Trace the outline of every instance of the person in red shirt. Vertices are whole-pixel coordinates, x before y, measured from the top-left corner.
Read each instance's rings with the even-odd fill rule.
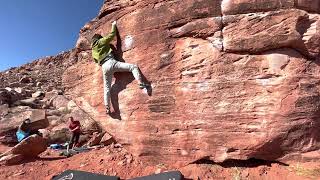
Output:
[[[68,147],[73,148],[74,144],[77,148],[78,145],[81,132],[80,126],[81,128],[81,126],[79,121],[75,121],[73,117],[71,117],[73,116],[69,117],[69,123],[70,121],[69,128],[72,133],[72,135],[70,141],[70,146]]]

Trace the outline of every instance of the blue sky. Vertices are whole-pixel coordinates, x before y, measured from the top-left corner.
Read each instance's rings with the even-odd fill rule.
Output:
[[[56,55],[60,52],[73,48],[76,42],[80,28],[84,26],[85,23],[96,17],[103,3],[103,0],[0,0],[0,72],[11,67],[16,67],[44,56]]]

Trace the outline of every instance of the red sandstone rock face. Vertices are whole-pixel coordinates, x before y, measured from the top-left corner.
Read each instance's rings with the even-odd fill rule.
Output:
[[[225,50],[229,52],[244,52],[257,53],[272,49],[287,47],[293,48],[307,56],[314,57],[319,57],[319,25],[320,15],[310,15],[304,11],[298,10],[284,10],[282,11],[276,11],[265,13],[248,14],[233,16],[227,16],[224,21],[225,27],[223,30],[224,44]]]
[[[225,15],[243,14],[250,13],[258,12],[271,11],[283,9],[290,9],[294,7],[295,5],[295,0],[222,0],[222,13]]]
[[[296,7],[309,11],[313,12],[320,13],[320,0],[295,0],[295,3]]]
[[[209,158],[217,162],[229,159],[242,159],[257,158],[269,160],[307,160],[320,151],[319,117],[320,107],[319,82],[319,14],[310,14],[316,11],[314,6],[310,7],[305,1],[255,1],[251,0],[235,1],[201,0],[149,1],[124,1],[106,1],[98,17],[84,27],[81,31],[77,46],[78,63],[68,69],[63,76],[63,82],[67,95],[71,98],[84,110],[136,156],[151,164],[168,163],[182,165],[204,158]],[[151,96],[140,90],[130,74],[126,73],[116,74],[112,92],[112,101],[115,111],[111,116],[104,115],[102,76],[101,70],[90,57],[89,39],[96,31],[106,35],[110,31],[111,22],[117,19],[120,38],[115,45],[118,49],[117,55],[122,57],[126,62],[137,64],[153,87]]]
[[[221,6],[222,8],[222,13],[225,15],[241,14],[252,13],[257,12],[272,11],[283,9],[289,9],[296,8],[308,11],[309,12],[315,13],[319,13],[320,11],[320,1],[318,0],[222,0]]]

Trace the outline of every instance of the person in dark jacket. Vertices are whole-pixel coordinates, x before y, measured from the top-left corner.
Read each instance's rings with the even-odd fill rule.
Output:
[[[69,145],[70,148],[77,147],[79,146],[79,140],[81,132],[81,126],[79,121],[74,120],[73,116],[69,117],[69,128],[72,134]]]

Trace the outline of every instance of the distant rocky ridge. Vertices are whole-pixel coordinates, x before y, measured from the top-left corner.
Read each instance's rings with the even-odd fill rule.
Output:
[[[96,122],[126,148],[137,157],[150,164],[164,163],[182,165],[208,159],[219,162],[231,159],[256,159],[287,161],[293,160],[304,161],[318,160],[320,152],[319,120],[320,116],[320,85],[319,81],[320,71],[320,0],[183,0],[112,0],[105,2],[97,17],[83,27],[74,50],[60,55],[61,59],[53,57],[43,61],[46,66],[53,61],[59,62],[50,66],[57,68],[40,68],[44,76],[37,81],[43,84],[42,90],[49,96],[52,88],[59,100],[44,97],[43,101],[56,102],[49,114],[67,112],[62,117],[70,113],[68,107],[74,107],[91,122]],[[146,78],[153,85],[152,93],[147,94],[139,89],[130,74],[120,73],[115,75],[116,79],[112,89],[114,111],[111,116],[106,116],[103,101],[103,87],[101,69],[91,60],[90,39],[94,33],[108,34],[113,20],[118,20],[119,37],[114,44],[116,57],[130,63],[138,64]],[[1,73],[2,88],[14,88],[14,84],[23,80],[24,75],[16,72],[27,72],[26,81],[38,75],[32,68],[37,62]],[[39,89],[37,83],[31,84],[32,93]],[[48,79],[49,73],[55,78]],[[40,79],[49,82],[44,84]],[[62,123],[57,127],[66,125]]]
[[[0,88],[12,87],[21,87],[40,88],[45,91],[49,91],[55,89],[63,90],[61,81],[61,77],[64,71],[76,61],[69,58],[72,51],[64,52],[56,56],[45,57],[24,65],[16,68],[12,68],[0,73],[0,82],[1,80]]]

